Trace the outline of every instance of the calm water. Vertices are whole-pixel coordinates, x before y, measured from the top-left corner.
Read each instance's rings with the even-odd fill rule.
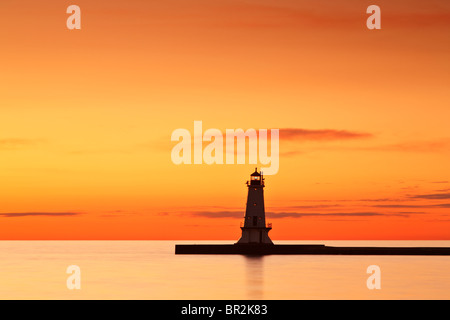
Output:
[[[450,257],[390,256],[280,256],[248,257],[236,255],[174,255],[174,243],[233,243],[233,241],[0,241],[0,299],[450,299]],[[279,241],[275,243],[322,243],[330,245],[351,246],[450,246],[450,241]],[[69,290],[66,285],[67,276],[66,270],[69,265],[78,265],[81,269],[81,290]],[[381,290],[367,290],[366,281],[369,276],[366,272],[368,265],[378,265],[381,269]]]

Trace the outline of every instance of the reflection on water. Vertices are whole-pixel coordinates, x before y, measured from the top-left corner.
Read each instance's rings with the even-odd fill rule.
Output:
[[[209,299],[257,300],[288,299],[450,299],[450,256],[330,256],[296,255],[243,256],[239,255],[174,255],[175,243],[193,243],[192,241],[10,241],[0,241],[0,299],[184,299],[188,300]],[[450,241],[365,242],[357,241],[314,241],[328,245],[355,246],[359,245],[372,246],[450,246]],[[69,290],[65,284],[69,275],[65,272],[70,264],[81,268],[81,290]],[[378,265],[381,270],[381,290],[369,290],[366,285],[368,275],[366,271],[369,265]],[[194,243],[212,243],[212,241],[195,241]],[[215,243],[231,243],[226,241],[215,241]]]
[[[262,300],[264,297],[264,266],[263,264],[264,260],[264,256],[244,256],[245,260],[246,268],[246,279],[248,298],[250,300]]]

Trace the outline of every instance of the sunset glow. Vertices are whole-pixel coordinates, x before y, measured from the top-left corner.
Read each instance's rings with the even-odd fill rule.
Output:
[[[194,121],[202,121],[204,129],[279,129],[280,149],[278,174],[266,176],[265,201],[267,221],[272,223],[271,240],[450,240],[450,58],[450,3],[442,1],[375,1],[382,9],[382,30],[367,30],[366,25],[368,1],[303,0],[149,1],[75,1],[82,10],[82,30],[67,30],[67,1],[2,0],[0,7],[0,240],[88,240],[239,240],[239,226],[245,211],[247,188],[245,184],[256,165],[250,164],[175,165],[171,160],[171,132],[182,127],[194,133]]]

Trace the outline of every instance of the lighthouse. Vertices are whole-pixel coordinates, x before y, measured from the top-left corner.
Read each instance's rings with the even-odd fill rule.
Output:
[[[246,208],[245,219],[241,224],[242,236],[236,244],[256,244],[273,245],[273,243],[269,237],[268,233],[272,228],[271,222],[267,225],[265,219],[264,196],[263,188],[265,188],[263,175],[255,168],[255,172],[252,173],[250,177],[250,181],[247,181],[248,192]]]

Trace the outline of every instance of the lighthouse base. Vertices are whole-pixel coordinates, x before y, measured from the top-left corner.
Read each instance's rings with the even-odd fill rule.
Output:
[[[273,243],[269,237],[268,233],[271,229],[272,228],[250,227],[241,227],[242,233],[242,235],[237,244],[252,244],[273,245]]]
[[[203,245],[175,245],[175,254],[230,254],[253,255],[409,255],[413,256],[417,255],[421,256],[429,255],[446,256],[450,256],[450,248],[446,247],[336,247],[326,246],[322,244],[312,245],[286,245],[264,244],[235,244],[225,245],[209,244]]]

